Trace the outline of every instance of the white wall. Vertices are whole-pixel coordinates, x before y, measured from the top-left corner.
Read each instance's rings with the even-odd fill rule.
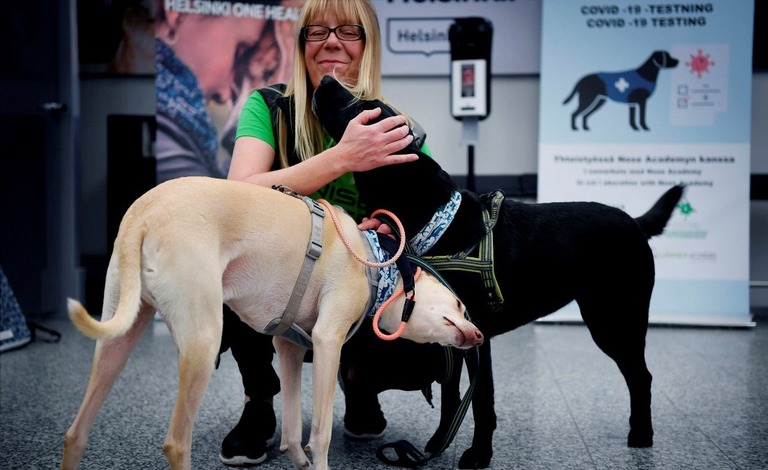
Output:
[[[106,240],[106,116],[110,114],[154,115],[154,80],[150,78],[100,78],[81,81],[81,129],[82,195],[80,236],[82,254],[106,254],[111,242]],[[538,106],[539,76],[521,77],[497,77],[492,80],[492,103],[490,116],[479,124],[479,140],[475,154],[475,173],[479,175],[536,173],[538,146]],[[467,171],[467,149],[461,145],[462,124],[451,117],[449,106],[449,78],[385,78],[384,91],[387,98],[418,121],[427,130],[427,141],[434,156],[451,175],[464,175]],[[768,73],[753,74],[751,173],[768,173],[768,90]],[[768,201],[756,201],[751,204],[750,243],[750,277],[754,280],[768,280]],[[768,306],[768,289],[751,289],[752,305]]]
[[[524,77],[499,77],[493,79],[491,87],[491,112],[488,118],[479,123],[479,142],[475,149],[475,174],[480,175],[532,173],[537,172],[538,136],[538,117],[539,81],[538,76]],[[427,142],[434,157],[449,174],[464,176],[467,172],[467,148],[461,145],[462,124],[451,116],[449,96],[449,78],[385,78],[384,95],[423,126],[427,133]]]

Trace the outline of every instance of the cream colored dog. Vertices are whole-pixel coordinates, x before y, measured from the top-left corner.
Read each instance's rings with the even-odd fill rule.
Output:
[[[179,391],[163,449],[172,469],[190,469],[192,425],[213,370],[222,332],[222,303],[226,303],[249,325],[259,331],[284,311],[303,262],[310,237],[311,217],[305,201],[274,190],[245,183],[198,177],[171,180],[147,192],[132,205],[123,218],[108,269],[101,322],[93,319],[77,301],[69,300],[69,315],[79,331],[97,340],[91,375],[82,405],[65,438],[62,469],[77,469],[96,415],[136,343],[157,310],[168,325],[179,352]],[[335,386],[342,342],[367,305],[370,293],[365,267],[350,255],[334,225],[327,219],[322,228],[322,253],[315,265],[295,322],[312,336],[314,353],[313,376],[314,401],[311,433],[307,447],[318,469],[327,469]],[[425,274],[416,281],[416,305],[403,337],[419,342],[431,342],[463,348],[479,345],[484,340],[478,329],[464,318],[464,305],[435,278]],[[283,398],[281,451],[287,452],[297,469],[311,466],[301,444],[300,374],[305,349],[278,336],[274,341],[279,360]],[[398,328],[403,304],[402,295],[381,314],[380,327],[391,332]],[[335,210],[355,251],[366,253],[356,223],[341,210]]]

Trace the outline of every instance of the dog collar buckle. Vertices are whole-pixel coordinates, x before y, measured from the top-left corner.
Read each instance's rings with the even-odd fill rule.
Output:
[[[306,256],[313,261],[319,259],[322,249],[322,220],[325,215],[325,209],[316,201],[300,194],[294,190],[284,185],[273,185],[271,188],[287,195],[302,199],[307,205],[312,217],[312,222],[311,237],[307,249]],[[306,264],[303,269],[306,269]]]
[[[309,208],[313,221],[311,238],[307,248],[306,256],[314,260],[319,258],[322,251],[322,220],[325,215],[325,210],[318,202],[310,198],[303,197]]]
[[[288,195],[296,197],[300,197],[300,196],[297,192],[290,188],[286,186],[282,185],[273,185],[272,188],[273,189],[285,194]]]

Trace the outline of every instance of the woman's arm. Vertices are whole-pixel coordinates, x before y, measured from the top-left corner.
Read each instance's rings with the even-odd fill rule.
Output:
[[[414,154],[392,154],[407,146],[413,140],[403,116],[394,116],[370,125],[366,124],[380,114],[380,108],[363,112],[350,122],[340,142],[335,146],[291,167],[270,171],[275,158],[275,151],[269,143],[254,137],[241,136],[235,143],[228,179],[244,181],[265,186],[284,185],[301,194],[311,194],[347,172],[365,171],[382,166],[413,161],[419,157]]]
[[[269,187],[276,185],[284,185],[301,194],[309,195],[343,174],[334,164],[334,152],[330,149],[307,160],[293,166],[272,171],[271,168],[275,158],[275,151],[267,142],[255,137],[241,136],[235,143],[232,162],[229,170],[228,179],[242,181]]]

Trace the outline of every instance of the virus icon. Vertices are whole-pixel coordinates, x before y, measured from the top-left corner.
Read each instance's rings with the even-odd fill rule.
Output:
[[[690,215],[695,211],[692,205],[686,200],[680,202],[677,206],[679,210],[686,218]]]
[[[698,53],[695,55],[691,55],[691,60],[685,63],[690,69],[692,73],[696,73],[698,78],[700,78],[704,72],[708,72],[711,67],[716,64],[710,60],[710,56],[708,54],[704,54],[702,50],[698,48]]]

